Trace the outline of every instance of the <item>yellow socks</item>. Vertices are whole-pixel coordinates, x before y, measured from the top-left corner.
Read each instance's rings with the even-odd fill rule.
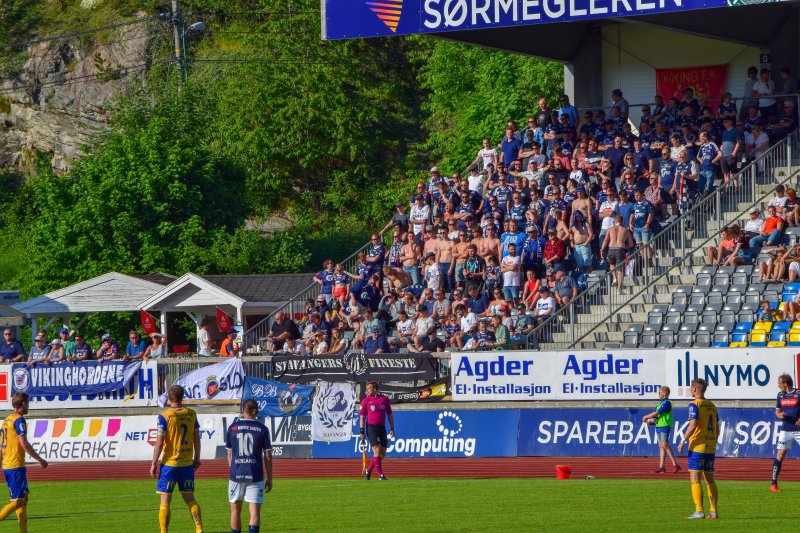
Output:
[[[714,513],[717,512],[717,504],[718,492],[717,487],[715,482],[713,483],[707,483],[708,494],[710,502],[710,512]]]
[[[201,515],[201,511],[199,506],[196,501],[192,500],[192,501],[187,503],[191,516],[195,524],[196,533],[201,533],[203,530]]]
[[[170,503],[161,503],[159,509],[159,522],[161,533],[168,533],[168,530],[170,518]]]
[[[696,511],[703,512],[703,496],[701,483],[696,483],[692,482],[691,484],[692,496],[696,507]]]
[[[12,501],[6,505],[0,512],[0,520],[4,520],[13,513],[16,509],[16,501]]]
[[[19,531],[22,533],[27,533],[28,529],[27,524],[27,510],[26,506],[22,506],[16,510],[16,514],[18,519],[19,525]]]

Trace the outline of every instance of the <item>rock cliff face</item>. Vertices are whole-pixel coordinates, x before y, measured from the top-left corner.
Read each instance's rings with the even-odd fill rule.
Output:
[[[120,28],[110,35],[103,35],[104,41],[89,42],[78,39],[40,43],[30,46],[24,66],[16,78],[0,83],[0,168],[24,168],[36,152],[51,154],[51,163],[55,171],[64,172],[71,164],[107,125],[107,106],[116,95],[126,89],[134,77],[142,75],[150,65],[157,41],[152,35],[164,35],[164,24],[151,21]]]

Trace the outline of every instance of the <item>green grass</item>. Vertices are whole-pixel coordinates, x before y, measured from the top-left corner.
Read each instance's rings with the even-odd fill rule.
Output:
[[[719,483],[721,520],[697,522],[684,519],[693,509],[688,480],[599,480],[503,479],[495,480],[451,479],[392,479],[387,483],[356,478],[348,479],[277,480],[262,511],[262,531],[422,531],[426,532],[585,531],[719,531],[732,532],[773,531],[796,524],[793,510],[800,495],[800,484],[784,483],[780,494],[769,493],[768,482],[744,482],[724,481]],[[158,498],[153,480],[32,482],[28,516],[30,532],[122,532],[157,531]],[[226,479],[199,479],[196,497],[202,509],[206,533],[229,533]],[[171,532],[192,532],[193,528],[186,508],[177,493],[173,503]],[[0,531],[17,531],[13,517],[0,526]]]

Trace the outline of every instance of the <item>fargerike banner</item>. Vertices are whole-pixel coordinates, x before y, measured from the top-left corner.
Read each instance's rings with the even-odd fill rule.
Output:
[[[322,39],[341,39],[408,34],[434,33],[484,28],[530,25],[677,12],[699,9],[720,8],[754,3],[754,0],[533,0],[384,0],[380,2],[369,0],[322,0]],[[778,0],[755,0],[755,3],[768,3]]]
[[[276,380],[285,383],[306,383],[318,380],[340,382],[360,382],[375,381],[379,382],[398,381],[430,381],[436,378],[437,360],[429,354],[381,354],[377,355],[349,354],[344,356],[325,357],[272,356],[273,375]]]
[[[451,364],[453,401],[559,400],[616,399],[657,399],[659,387],[665,382],[664,351],[609,352],[605,351],[561,352],[497,352],[469,352],[451,354]]]
[[[260,417],[274,417],[301,416],[310,413],[314,387],[305,385],[289,385],[273,381],[255,378],[247,376],[242,396],[242,402],[252,399],[258,403]]]
[[[656,68],[656,94],[662,96],[665,101],[672,97],[676,97],[680,101],[683,97],[683,91],[688,88],[693,89],[695,98],[705,96],[709,101],[709,105],[716,107],[724,90],[727,73],[727,65],[713,65],[711,66],[672,68]]]
[[[181,385],[185,392],[185,399],[198,400],[207,400],[211,399],[222,400],[241,399],[245,378],[244,370],[240,360],[235,358],[223,362],[203,367],[179,376],[172,385]],[[163,407],[167,400],[167,391],[159,397],[159,406]]]
[[[67,363],[60,363],[51,365],[39,364],[32,366],[25,364],[14,364],[12,368],[13,386],[13,392],[26,392],[32,396],[89,395],[96,395],[123,389],[138,372],[142,364],[141,361],[132,362],[114,361],[100,363],[95,361],[88,361],[77,364]]]

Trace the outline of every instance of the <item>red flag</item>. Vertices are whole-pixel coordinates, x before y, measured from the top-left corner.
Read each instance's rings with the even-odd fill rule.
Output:
[[[142,309],[140,312],[141,316],[141,321],[143,330],[145,334],[149,335],[157,332],[156,323],[156,319],[151,315]]]
[[[231,317],[219,308],[216,308],[216,312],[217,326],[220,332],[224,333],[229,330],[232,326],[232,321]]]

